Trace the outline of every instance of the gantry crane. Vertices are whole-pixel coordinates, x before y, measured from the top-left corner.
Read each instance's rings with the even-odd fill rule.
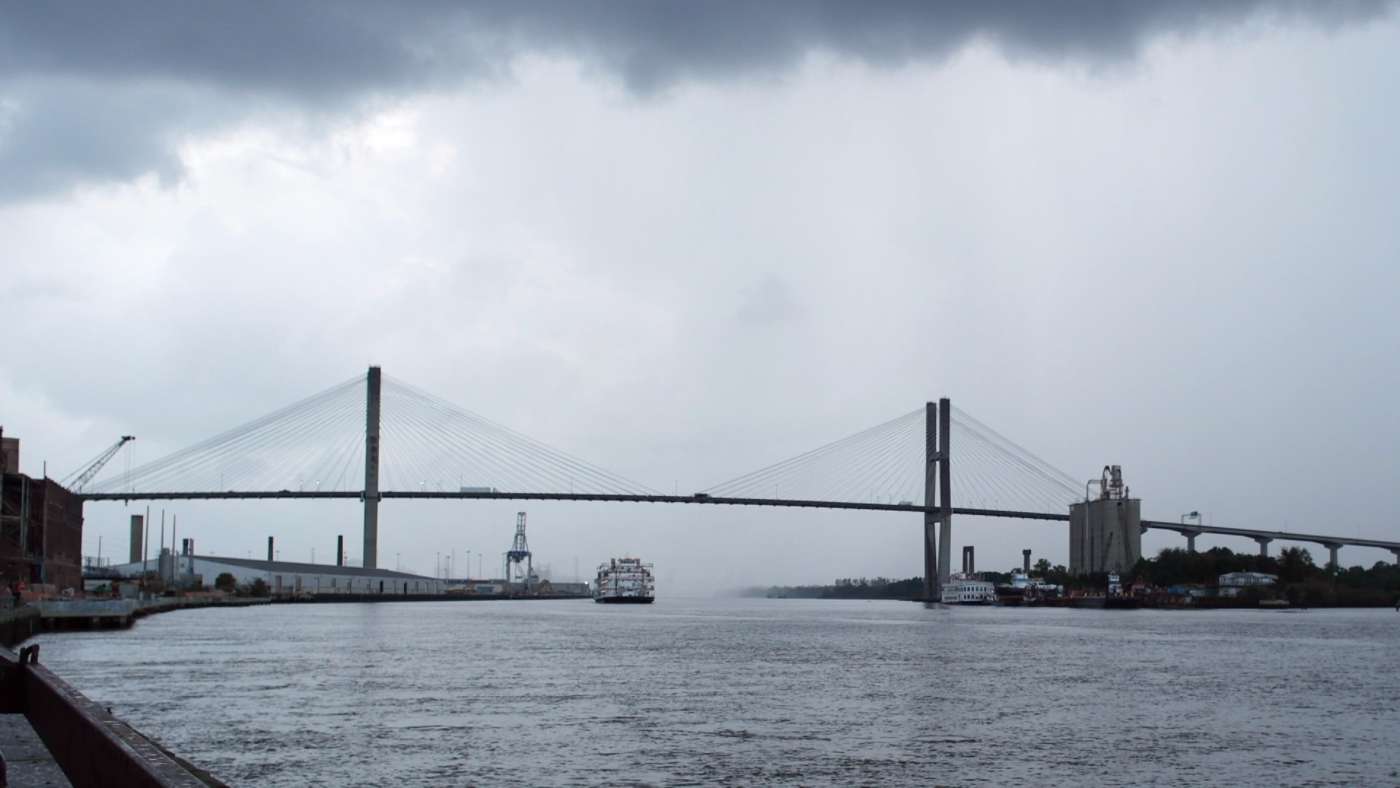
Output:
[[[532,555],[526,540],[526,512],[518,512],[516,529],[511,548],[506,554],[505,567],[505,579],[507,584],[513,584],[521,572],[521,561],[525,564],[523,568],[523,586],[526,593],[530,591],[532,583],[535,578],[531,563]],[[515,573],[513,578],[512,565],[514,565]]]
[[[93,460],[61,481],[60,483],[72,492],[77,493],[81,492],[84,487],[108,462],[126,443],[135,439],[133,435],[123,435],[116,443],[106,449]]]

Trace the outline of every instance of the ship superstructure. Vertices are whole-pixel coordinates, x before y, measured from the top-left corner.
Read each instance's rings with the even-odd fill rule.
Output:
[[[996,604],[997,598],[995,587],[993,583],[965,575],[955,575],[943,586],[941,600],[945,604],[976,605],[987,605]]]
[[[654,581],[651,564],[645,564],[638,558],[613,558],[599,566],[593,592],[596,603],[652,603],[654,598]]]

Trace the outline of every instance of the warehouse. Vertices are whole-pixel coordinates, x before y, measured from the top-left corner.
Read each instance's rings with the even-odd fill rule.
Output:
[[[205,556],[181,553],[172,563],[170,550],[164,549],[159,557],[146,562],[133,562],[110,567],[115,573],[136,579],[146,573],[157,573],[169,583],[182,586],[194,579],[201,585],[212,587],[219,574],[227,573],[235,577],[238,587],[247,588],[260,578],[274,595],[395,595],[442,594],[444,589],[442,581],[429,577],[390,570],[297,562],[271,561],[221,556]]]

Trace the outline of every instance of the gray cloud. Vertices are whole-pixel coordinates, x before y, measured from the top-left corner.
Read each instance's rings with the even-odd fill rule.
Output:
[[[502,59],[531,49],[564,53],[599,61],[641,89],[688,76],[724,76],[787,66],[811,50],[826,50],[877,64],[936,57],[979,35],[1014,52],[1047,57],[1122,57],[1131,55],[1145,38],[1164,33],[1191,33],[1265,13],[1281,20],[1307,20],[1336,24],[1376,17],[1390,5],[1386,0],[1350,0],[1321,4],[1295,0],[1184,0],[1152,3],[1123,3],[1083,0],[1060,2],[842,2],[835,0],[771,3],[723,2],[689,3],[595,1],[447,3],[304,3],[262,2],[192,6],[173,1],[137,4],[96,3],[82,8],[29,3],[10,4],[0,39],[0,66],[6,73],[52,73],[191,80],[229,88],[316,98],[343,92],[397,88],[499,67]]]
[[[129,84],[108,85],[69,79],[27,81],[4,92],[0,112],[0,170],[7,174],[0,181],[0,202],[61,191],[83,181],[125,181],[152,173],[164,183],[177,182],[183,170],[176,148],[182,135],[213,127],[235,115],[230,107],[200,107],[187,88],[175,85]]]
[[[515,58],[532,53],[575,58],[619,79],[638,95],[651,94],[683,80],[729,79],[779,72],[817,51],[885,67],[939,58],[972,40],[984,40],[1013,56],[1049,60],[1113,61],[1132,57],[1145,41],[1160,35],[1190,35],[1259,18],[1334,26],[1376,18],[1392,8],[1390,0],[1352,0],[1321,4],[1295,0],[1177,0],[1173,2],[843,2],[828,0],[775,3],[560,2],[504,3],[255,2],[193,5],[171,0],[135,4],[95,3],[84,5],[9,2],[0,13],[0,169],[8,174],[0,201],[56,192],[86,181],[122,181],[152,171],[169,180],[179,174],[178,140],[269,107],[292,106],[301,111],[339,111],[373,96],[391,96],[506,73]]]

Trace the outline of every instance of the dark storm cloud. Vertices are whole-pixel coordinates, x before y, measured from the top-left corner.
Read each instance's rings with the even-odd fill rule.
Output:
[[[1391,7],[1386,0],[1316,3],[1299,0],[1182,0],[1155,3],[1100,0],[912,2],[658,2],[654,0],[472,3],[278,2],[196,3],[174,1],[141,3],[62,3],[6,2],[0,15],[0,170],[9,174],[0,199],[58,190],[84,180],[121,180],[146,172],[178,174],[177,141],[268,105],[335,111],[369,97],[446,86],[506,71],[515,57],[530,53],[575,57],[621,79],[632,91],[645,95],[681,80],[738,78],[788,68],[809,52],[826,52],[882,66],[938,58],[973,39],[984,40],[1015,56],[1049,60],[1112,60],[1131,57],[1145,40],[1161,34],[1191,34],[1260,16],[1333,25],[1373,18]]]

